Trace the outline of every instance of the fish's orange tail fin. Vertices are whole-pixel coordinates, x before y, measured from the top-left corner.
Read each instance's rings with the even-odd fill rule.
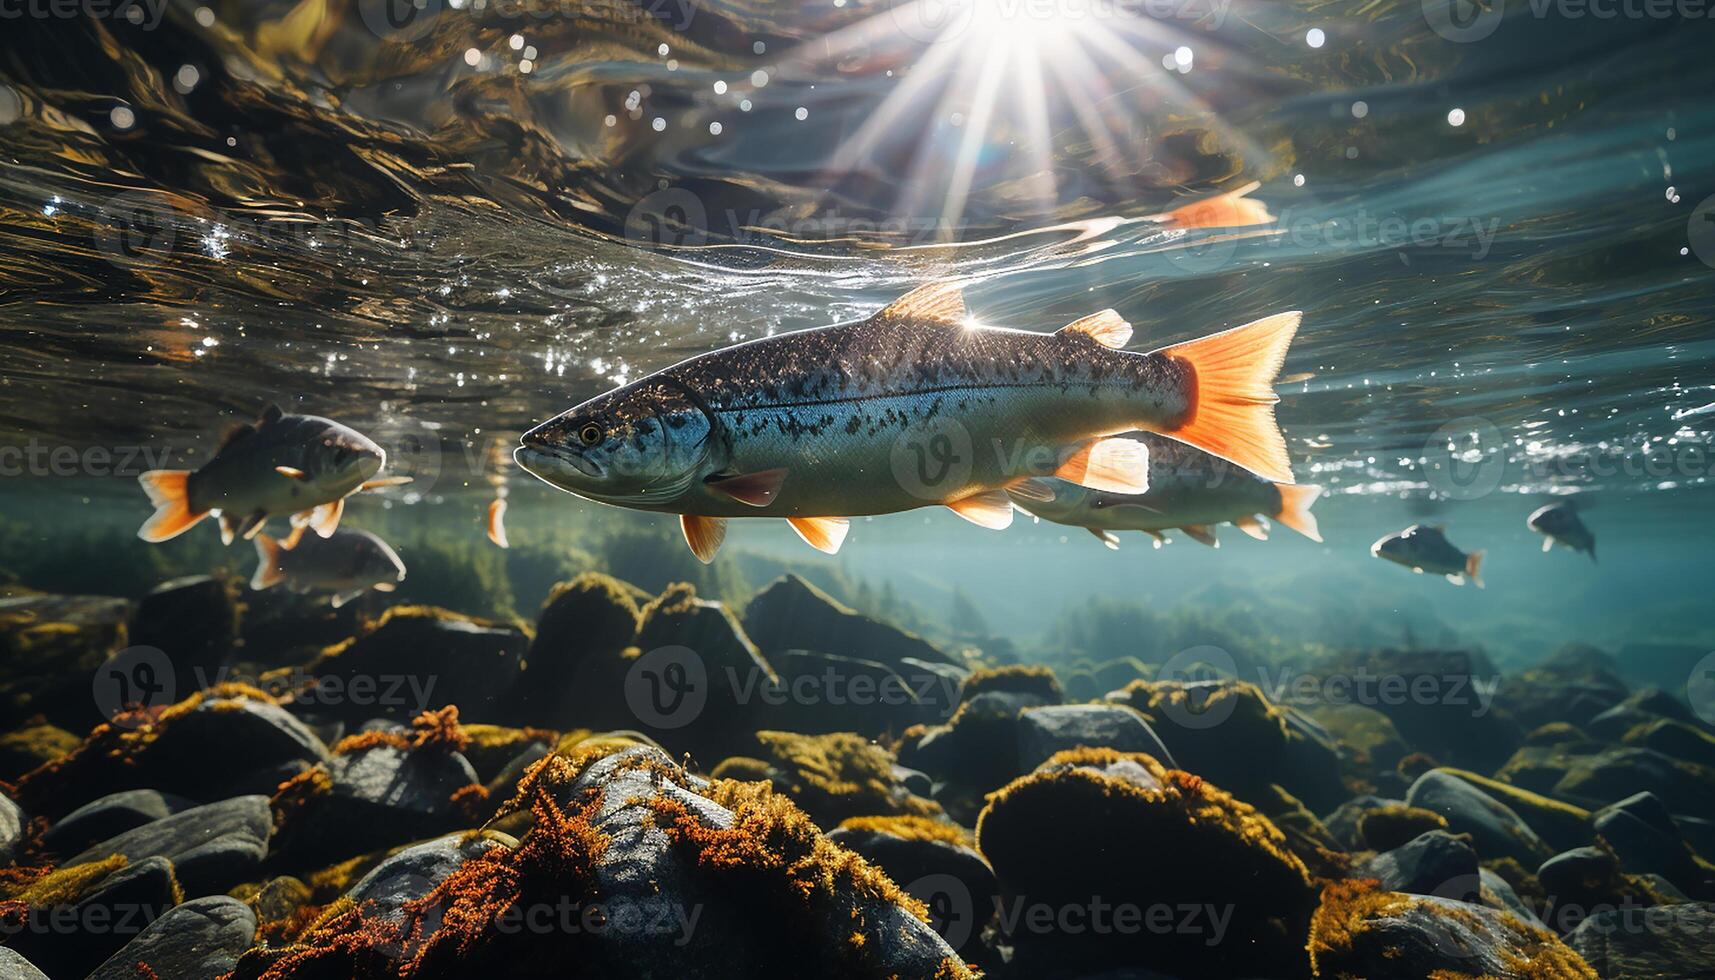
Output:
[[[1207,451],[1271,481],[1288,485],[1294,482],[1284,438],[1276,423],[1272,406],[1279,400],[1272,386],[1303,316],[1298,310],[1270,316],[1245,325],[1157,352],[1183,360],[1194,369],[1191,419],[1176,430],[1158,430],[1165,435]]]
[[[1280,485],[1276,487],[1280,494],[1281,508],[1273,515],[1274,519],[1313,541],[1322,542],[1317,521],[1310,508],[1322,492],[1322,488],[1316,486]]]
[[[1480,574],[1480,568],[1486,553],[1483,549],[1479,549],[1467,554],[1465,564],[1465,575],[1477,588],[1481,589],[1485,587]]]
[[[1186,229],[1244,227],[1269,223],[1275,219],[1261,200],[1250,199],[1246,196],[1260,187],[1260,182],[1253,181],[1239,188],[1176,208],[1159,216],[1157,220],[1173,228]]]
[[[156,511],[140,529],[138,535],[141,539],[152,543],[166,541],[182,533],[207,516],[208,511],[196,512],[191,509],[188,499],[188,481],[190,470],[151,470],[139,475],[139,482]]]
[[[250,583],[251,588],[258,591],[267,589],[283,581],[284,574],[280,567],[279,560],[283,550],[280,543],[266,534],[258,534],[253,540],[258,560],[258,565]]]

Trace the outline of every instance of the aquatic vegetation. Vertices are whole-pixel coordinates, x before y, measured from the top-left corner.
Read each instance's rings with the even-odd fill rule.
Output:
[[[768,764],[780,774],[774,786],[826,827],[852,816],[932,815],[941,811],[937,803],[914,796],[898,782],[892,771],[894,762],[888,751],[851,732],[814,736],[772,731],[758,731],[755,736]]]
[[[1007,692],[1030,696],[1045,704],[1062,704],[1066,697],[1051,667],[1036,665],[1008,665],[976,670],[965,679],[960,692],[961,703],[967,702],[985,692]]]
[[[513,695],[515,717],[532,724],[622,727],[632,721],[624,706],[616,702],[629,664],[622,652],[633,643],[640,617],[639,589],[611,576],[589,572],[554,586],[537,617],[536,629]]]
[[[889,816],[865,816],[849,817],[839,822],[838,829],[888,834],[905,840],[934,841],[961,846],[973,846],[975,842],[974,834],[960,825],[947,820],[915,815],[893,815]]]
[[[1379,852],[1391,850],[1426,832],[1449,829],[1447,819],[1440,814],[1420,807],[1396,804],[1379,807],[1365,812],[1358,819],[1358,833],[1365,847]]]

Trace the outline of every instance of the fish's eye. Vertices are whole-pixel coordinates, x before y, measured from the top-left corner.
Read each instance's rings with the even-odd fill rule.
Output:
[[[586,422],[578,431],[578,439],[585,447],[593,447],[602,441],[604,432],[601,426],[594,422]]]

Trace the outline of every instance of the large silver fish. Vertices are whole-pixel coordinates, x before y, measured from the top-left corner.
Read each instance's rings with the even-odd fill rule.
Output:
[[[1455,585],[1464,585],[1468,579],[1479,588],[1485,587],[1479,571],[1485,554],[1481,549],[1465,553],[1449,542],[1442,525],[1413,525],[1403,530],[1380,539],[1371,546],[1371,555],[1409,567],[1420,574],[1425,572],[1442,575]]]
[[[1316,519],[1309,509],[1322,490],[1314,486],[1279,484],[1263,479],[1224,460],[1168,438],[1142,433],[1132,436],[1147,447],[1149,463],[1149,490],[1141,495],[1116,494],[1093,490],[1056,478],[1030,481],[1011,490],[1016,507],[1053,523],[1085,528],[1111,549],[1119,546],[1115,531],[1134,530],[1151,534],[1159,547],[1164,530],[1178,529],[1205,545],[1218,546],[1214,526],[1228,521],[1252,537],[1267,540],[1267,526],[1257,515],[1269,517],[1315,541],[1321,541]]]
[[[1587,553],[1592,561],[1596,560],[1595,536],[1582,521],[1575,506],[1570,502],[1558,502],[1538,508],[1527,519],[1527,526],[1544,536],[1542,551],[1547,552],[1557,543],[1573,550]]]
[[[406,576],[406,568],[394,550],[371,532],[341,528],[325,539],[314,537],[306,539],[290,550],[266,534],[260,534],[253,540],[259,563],[250,583],[253,590],[264,590],[280,584],[297,593],[332,592],[332,604],[336,609],[370,589],[391,592]]]
[[[1097,490],[1136,494],[1148,489],[1147,452],[1141,443],[1115,435],[1140,429],[1171,435],[1278,482],[1291,482],[1288,454],[1273,414],[1275,379],[1301,316],[1295,311],[1149,353],[1125,352],[1132,327],[1111,309],[1082,318],[1050,335],[976,325],[968,314],[957,282],[922,285],[865,320],[769,337],[700,355],[579,405],[525,433],[515,458],[522,467],[555,487],[628,508],[679,514],[686,540],[699,559],[711,561],[732,517],[784,517],[807,543],[829,553],[839,550],[850,516],[884,514],[940,503],[983,527],[1006,527],[1013,513],[1005,489],[1029,477],[1054,476]],[[931,456],[938,470],[926,481],[908,467]]]
[[[223,541],[229,545],[238,535],[249,538],[259,533],[271,515],[292,515],[296,531],[287,547],[291,546],[306,525],[325,538],[337,528],[347,496],[358,491],[403,482],[398,479],[374,479],[385,463],[385,452],[370,439],[348,426],[317,416],[285,415],[277,405],[269,405],[254,424],[240,424],[227,431],[213,458],[196,470],[152,470],[138,477],[156,511],[138,532],[143,541],[158,542],[174,538],[210,515],[218,517]]]

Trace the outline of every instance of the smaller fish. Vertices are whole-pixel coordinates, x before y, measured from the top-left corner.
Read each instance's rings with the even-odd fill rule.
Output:
[[[296,548],[287,550],[282,543],[263,533],[253,539],[259,563],[250,583],[252,589],[260,591],[282,584],[293,593],[333,592],[332,605],[337,609],[370,589],[390,593],[406,576],[405,566],[394,550],[381,539],[370,532],[352,529],[341,529],[325,539],[318,537],[307,538]]]
[[[509,548],[509,541],[504,523],[509,491],[508,480],[509,469],[512,464],[512,458],[505,440],[496,437],[489,442],[487,482],[494,488],[495,495],[487,507],[485,528],[488,539],[496,546],[503,549]]]
[[[325,539],[337,529],[346,497],[356,492],[407,482],[409,478],[375,478],[385,464],[386,453],[368,437],[341,423],[315,416],[286,415],[277,405],[269,405],[255,423],[236,425],[225,434],[213,458],[196,470],[151,470],[138,477],[156,512],[139,530],[139,537],[148,542],[169,541],[212,514],[218,519],[223,543],[230,544],[236,537],[252,538],[261,532],[270,516],[290,514],[295,531],[283,546],[292,548],[306,526]]]
[[[1447,540],[1444,526],[1415,524],[1405,529],[1377,540],[1371,547],[1371,555],[1409,567],[1420,574],[1426,572],[1445,576],[1448,581],[1456,585],[1464,585],[1468,579],[1480,589],[1485,587],[1480,575],[1480,567],[1486,552],[1482,550],[1463,552]]]
[[[1544,536],[1542,551],[1547,553],[1557,543],[1573,550],[1587,553],[1592,561],[1596,561],[1596,551],[1594,535],[1581,520],[1575,506],[1570,502],[1561,502],[1542,506],[1527,517],[1527,526]]]

